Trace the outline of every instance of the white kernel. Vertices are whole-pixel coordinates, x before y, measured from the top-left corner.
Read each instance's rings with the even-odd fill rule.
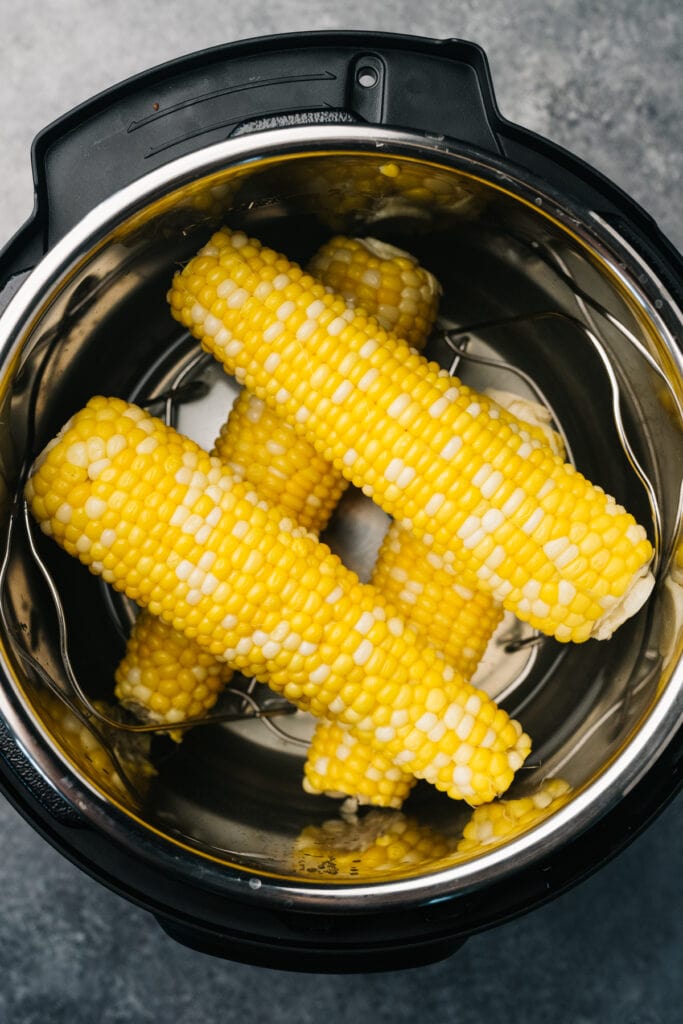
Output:
[[[194,589],[200,588],[204,580],[206,574],[199,567],[195,566],[187,579],[188,586]]]
[[[197,566],[194,563],[189,561],[185,557],[183,560],[176,565],[175,570],[176,577],[180,580],[189,580],[190,574],[194,572]]]
[[[402,472],[405,467],[403,460],[399,458],[393,458],[388,465],[384,473],[385,479],[390,482],[396,482],[400,473]]]
[[[472,772],[470,767],[463,765],[457,765],[453,770],[453,783],[460,788],[471,785]]]
[[[275,372],[281,360],[281,356],[276,352],[271,352],[264,362],[264,368],[267,373],[271,374]]]
[[[284,388],[280,388],[275,396],[275,400],[279,403],[284,404],[290,399],[291,395],[289,391]]]
[[[209,313],[205,316],[204,327],[205,331],[209,336],[214,337],[220,330],[222,326],[220,320],[213,315]]]
[[[59,522],[66,525],[70,523],[72,518],[73,510],[72,506],[67,502],[63,502],[58,508],[53,517]]]
[[[445,396],[442,396],[437,399],[429,406],[428,411],[429,415],[433,418],[439,418],[446,410],[450,404],[448,400]]]
[[[186,466],[183,466],[176,471],[174,478],[175,482],[184,486],[189,486],[191,483],[193,475],[192,469]]]
[[[541,507],[535,509],[531,515],[522,526],[522,531],[530,537],[543,520],[545,513]]]
[[[271,293],[274,287],[273,283],[266,281],[261,281],[254,290],[254,296],[263,302]]]
[[[497,735],[494,729],[489,728],[486,733],[484,737],[481,741],[479,745],[484,748],[490,748],[496,743]]]
[[[481,523],[482,529],[487,533],[491,533],[498,529],[502,525],[505,520],[502,512],[497,509],[489,509],[482,518]]]
[[[306,310],[306,315],[311,319],[317,319],[324,311],[326,307],[325,303],[319,299],[311,303]]]
[[[353,653],[353,660],[355,664],[361,666],[367,663],[374,650],[374,645],[367,639],[363,639]]]
[[[107,507],[106,502],[92,495],[87,500],[84,507],[86,515],[91,519],[98,519],[105,514]]]
[[[495,470],[489,476],[486,482],[482,485],[481,490],[482,495],[487,499],[491,498],[502,484],[504,480],[503,474],[499,471]]]
[[[479,714],[482,706],[482,699],[476,694],[472,694],[465,704],[465,711],[475,716]]]
[[[207,525],[211,527],[215,527],[222,518],[222,510],[218,507],[214,507],[211,511],[206,517],[206,521]]]
[[[377,740],[381,743],[390,743],[395,737],[395,729],[390,726],[377,727],[374,734]]]
[[[301,342],[306,342],[312,335],[315,331],[318,325],[314,320],[308,319],[297,329],[296,336],[297,340]]]
[[[411,402],[411,398],[410,394],[403,392],[396,397],[390,404],[387,410],[387,415],[393,418],[398,418],[407,409]]]
[[[100,542],[104,547],[109,548],[113,544],[116,539],[116,531],[110,528],[103,531],[100,538]]]
[[[247,235],[242,231],[233,231],[230,236],[230,243],[234,249],[240,249],[246,245],[249,240]]]
[[[427,735],[429,740],[435,743],[439,743],[445,734],[447,729],[446,724],[442,721],[438,721],[434,728],[429,731]]]
[[[77,539],[76,544],[76,549],[80,554],[85,554],[91,549],[92,545],[90,539],[84,534]]]
[[[326,664],[322,664],[312,672],[309,677],[311,682],[315,684],[321,684],[327,679],[331,672],[330,666]]]
[[[232,309],[239,309],[242,307],[249,297],[249,293],[243,288],[237,288],[229,297],[227,301],[228,307]]]
[[[405,750],[399,753],[394,759],[394,763],[398,765],[402,765],[407,764],[413,761],[416,755],[411,751]]]
[[[284,273],[281,273],[274,278],[272,282],[272,288],[275,290],[282,291],[291,283],[288,275]]]
[[[516,488],[510,497],[502,507],[503,514],[507,517],[511,517],[518,509],[526,498],[527,496],[525,491],[521,488]]]
[[[284,322],[295,312],[296,306],[294,302],[289,300],[280,305],[276,313],[278,320]]]
[[[503,564],[507,556],[505,549],[502,545],[497,545],[486,560],[486,567],[492,572]]]
[[[222,327],[220,331],[215,335],[214,340],[219,347],[223,348],[229,343],[232,338],[232,334],[226,327]]]
[[[474,476],[472,481],[473,485],[481,489],[486,483],[493,471],[492,465],[485,463],[477,472]]]
[[[365,770],[365,776],[368,780],[376,782],[382,778],[382,775],[378,769],[372,765],[368,765]]]
[[[111,460],[107,458],[102,458],[91,463],[88,468],[88,477],[92,480],[98,479],[101,473],[111,465]]]
[[[335,404],[342,404],[351,394],[353,390],[353,386],[350,381],[345,380],[335,390],[331,397],[331,401]]]
[[[355,463],[358,457],[358,453],[355,449],[351,448],[346,451],[343,456],[342,461],[345,466],[350,467]]]
[[[158,446],[158,442],[154,437],[149,436],[142,441],[139,442],[135,449],[137,454],[148,455],[154,452]]]
[[[181,528],[181,532],[185,534],[196,534],[200,527],[203,525],[204,521],[199,515],[192,513],[186,519]]]
[[[188,593],[185,599],[186,603],[191,606],[197,605],[201,599],[201,591],[198,589],[191,589]]]
[[[357,385],[359,389],[364,392],[368,391],[379,375],[379,370],[375,367],[371,367],[361,378]]]
[[[342,598],[344,593],[343,588],[339,585],[332,590],[325,600],[329,604],[334,604]]]
[[[532,445],[527,442],[523,442],[517,450],[517,454],[520,458],[524,459],[529,457],[533,450]]]
[[[86,468],[89,460],[87,447],[85,443],[81,442],[76,442],[69,447],[66,454],[66,460],[71,464],[80,468]]]
[[[405,466],[401,471],[395,481],[397,486],[402,489],[406,487],[411,483],[415,476],[415,469],[409,466]]]
[[[541,590],[541,584],[539,581],[532,579],[527,582],[522,589],[523,597],[532,602],[538,598]]]
[[[342,698],[338,694],[330,703],[328,706],[329,713],[336,715],[341,714],[345,709],[345,704]]]
[[[284,325],[277,320],[265,329],[262,336],[264,341],[268,343],[271,343],[277,339],[284,331]]]
[[[390,720],[390,725],[395,728],[399,728],[405,725],[409,720],[409,712],[405,709],[400,709],[392,712]]]
[[[570,544],[561,555],[555,558],[555,564],[559,569],[563,569],[576,559],[580,553],[578,546],[575,544]]]
[[[206,572],[210,570],[217,557],[215,552],[207,551],[202,554],[197,564],[199,568]]]
[[[480,518],[474,515],[469,515],[457,531],[457,535],[461,540],[466,541],[476,532],[480,530],[481,526],[481,522]]]
[[[443,716],[443,720],[445,721],[449,729],[456,729],[463,716],[464,712],[460,705],[456,703],[451,703],[447,708]]]
[[[395,636],[401,636],[404,631],[404,624],[400,618],[396,617],[390,617],[387,621],[387,627],[390,633]]]
[[[463,443],[462,438],[458,436],[454,436],[443,447],[439,456],[448,461],[452,460],[461,448]]]
[[[533,601],[532,610],[533,615],[542,619],[546,618],[550,612],[550,606],[545,602],[538,598],[534,603]]]
[[[190,316],[194,323],[201,324],[205,318],[206,312],[201,304],[195,301],[190,311]]]
[[[364,611],[355,624],[354,629],[362,635],[366,635],[375,623],[375,617],[370,612]]]
[[[359,350],[359,355],[365,359],[369,358],[377,349],[379,347],[378,342],[373,339],[368,339],[361,347]]]
[[[467,712],[456,727],[456,734],[461,741],[466,741],[469,737],[475,724],[474,717]]]
[[[327,333],[332,336],[338,336],[343,330],[347,326],[347,322],[340,316],[334,319],[326,328]]]
[[[232,614],[227,614],[223,619],[220,624],[223,629],[230,631],[234,629],[237,624],[238,620],[236,616]]]
[[[280,653],[281,645],[274,641],[271,640],[262,645],[262,655],[267,660],[273,659]]]
[[[299,648],[299,652],[302,656],[307,657],[312,655],[318,650],[318,645],[313,643],[309,641],[301,641]]]
[[[201,587],[201,591],[204,596],[208,596],[214,593],[219,584],[218,578],[209,572],[206,575]]]
[[[570,604],[576,594],[576,588],[569,580],[561,580],[558,587],[558,597],[559,603],[566,606]]]
[[[415,724],[415,726],[420,732],[428,733],[437,724],[438,720],[437,716],[432,712],[425,712],[418,720]]]

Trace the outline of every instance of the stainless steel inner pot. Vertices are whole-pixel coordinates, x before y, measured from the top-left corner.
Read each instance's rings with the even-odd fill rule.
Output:
[[[241,899],[341,913],[361,907],[400,906],[490,884],[572,842],[628,794],[668,744],[681,718],[681,520],[683,363],[674,337],[683,337],[681,313],[652,269],[597,213],[574,206],[492,159],[396,131],[339,125],[281,129],[233,139],[166,165],[103,202],[61,241],[27,278],[0,319],[3,593],[1,713],[33,766],[90,825],[191,881]],[[246,230],[301,261],[334,231],[375,236],[410,250],[440,279],[444,290],[440,324],[428,354],[477,387],[496,386],[547,403],[578,467],[636,514],[657,546],[657,589],[645,608],[609,641],[561,646],[506,618],[475,679],[525,725],[535,744],[507,797],[531,794],[549,777],[562,777],[573,789],[564,807],[510,840],[462,856],[455,847],[472,811],[419,784],[405,808],[405,818],[442,836],[449,853],[414,855],[379,868],[362,860],[368,834],[396,812],[340,817],[340,803],[302,792],[301,769],[310,724],[303,714],[287,715],[266,689],[243,687],[273,718],[242,718],[253,707],[228,694],[219,710],[239,719],[196,726],[179,745],[161,736],[150,741],[104,726],[78,698],[78,686],[90,702],[112,702],[113,674],[134,609],[32,529],[17,496],[30,461],[70,415],[96,393],[116,394],[150,406],[209,447],[236,393],[236,385],[182,333],[166,310],[165,294],[173,272],[224,222]],[[365,577],[388,520],[355,491],[342,503],[326,539]],[[333,818],[343,851],[360,853],[349,871],[331,848],[327,857],[301,856],[301,834]]]

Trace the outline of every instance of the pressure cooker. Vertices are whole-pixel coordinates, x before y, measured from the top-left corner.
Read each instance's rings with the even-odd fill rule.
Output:
[[[454,952],[470,934],[509,919],[567,889],[621,849],[668,802],[680,783],[683,695],[681,488],[683,481],[683,261],[646,212],[603,176],[561,148],[505,120],[497,109],[485,55],[474,43],[374,33],[325,32],[251,40],[213,48],[150,70],[90,100],[44,130],[33,143],[36,209],[0,255],[1,553],[0,785],[4,794],[45,839],[95,879],[152,913],[169,935],[195,949],[258,965],[316,971],[385,970],[430,962]],[[506,617],[475,677],[481,687],[524,723],[534,748],[505,798],[530,801],[549,779],[562,779],[563,799],[494,842],[461,846],[472,810],[420,783],[401,812],[369,810],[303,791],[300,773],[311,723],[243,681],[214,715],[179,738],[135,725],[112,708],[113,674],[137,611],[37,532],[22,498],[28,468],[65,420],[94,394],[109,393],[144,405],[208,447],[239,388],[168,315],[165,296],[172,276],[223,223],[262,239],[302,261],[331,233],[375,237],[412,253],[440,280],[444,296],[429,356],[476,387],[492,385],[545,404],[574,464],[626,505],[646,527],[655,552],[656,586],[646,605],[609,640],[561,645]],[[387,518],[362,494],[350,492],[328,530],[328,541],[362,577]],[[442,839],[382,864],[364,852],[397,824]]]

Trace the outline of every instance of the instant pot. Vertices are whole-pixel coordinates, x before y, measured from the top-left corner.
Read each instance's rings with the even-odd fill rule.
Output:
[[[504,120],[497,110],[484,53],[473,43],[380,34],[333,32],[266,38],[217,47],[151,70],[94,98],[40,133],[33,147],[35,213],[0,254],[1,593],[0,787],[45,839],[103,884],[150,911],[171,936],[202,951],[255,964],[314,972],[394,969],[444,958],[472,934],[526,911],[569,887],[621,849],[662,807],[679,787],[683,731],[681,485],[683,481],[683,262],[647,213],[600,174],[557,146]],[[115,394],[143,404],[208,446],[238,389],[168,315],[165,296],[173,274],[225,222],[303,261],[333,232],[376,237],[413,252],[444,286],[440,318],[428,355],[476,386],[496,386],[546,404],[576,466],[635,513],[655,546],[656,589],[644,608],[610,640],[563,646],[505,618],[475,680],[523,723],[535,746],[506,797],[523,799],[552,777],[567,781],[567,799],[499,842],[457,850],[471,811],[419,784],[401,819],[444,840],[383,865],[363,857],[367,833],[395,828],[396,812],[367,811],[303,792],[301,770],[310,722],[246,680],[232,688],[212,719],[188,731],[182,742],[140,727],[113,709],[113,675],[136,611],[40,535],[26,513],[21,491],[30,463],[69,416],[95,393]],[[387,521],[361,494],[347,495],[326,538],[361,576]],[[313,834],[333,837],[317,858],[304,841]]]

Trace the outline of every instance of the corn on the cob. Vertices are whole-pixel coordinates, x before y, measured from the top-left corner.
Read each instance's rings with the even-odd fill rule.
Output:
[[[458,852],[467,854],[481,852],[488,847],[513,838],[537,824],[568,802],[572,794],[572,789],[567,782],[559,778],[547,779],[535,792],[526,797],[496,801],[477,808],[473,813],[463,832],[463,836],[457,847]]]
[[[96,397],[71,420],[38,458],[26,487],[26,500],[43,530],[96,573],[233,667],[263,680],[302,709],[349,724],[361,740],[375,744],[395,761],[451,796],[478,805],[505,791],[530,749],[530,742],[519,726],[481,692],[465,682],[396,615],[373,586],[363,584],[323,544],[264,503],[217,460],[159,420],[119,399]]]
[[[237,232],[222,229],[175,279],[169,297],[173,314],[247,387],[290,420],[320,453],[394,517],[400,519],[449,563],[458,560],[472,579],[535,628],[564,642],[606,637],[647,599],[654,581],[648,569],[653,552],[644,530],[617,502],[544,447],[530,444],[533,432],[484,396],[477,394],[382,331],[284,257]]]
[[[346,482],[289,424],[248,392],[242,393],[222,430],[214,452],[245,479],[254,484],[263,500],[286,508],[297,523],[319,533],[325,526]],[[466,679],[475,670],[503,610],[490,596],[460,587],[445,571],[429,565],[429,554],[420,541],[394,522],[380,552],[372,579],[403,617],[428,635],[427,627],[432,626],[430,640]],[[437,312],[438,283],[411,258],[400,250],[373,239],[356,240],[337,237],[324,245],[310,263],[325,285],[334,287],[356,305],[356,298],[384,327],[401,327],[416,348],[423,348]],[[382,752],[357,740],[343,726],[322,722],[316,727],[304,768],[304,787],[308,792],[357,798],[360,802],[399,808],[415,782],[413,775],[395,768]]]
[[[373,810],[359,820],[330,819],[319,826],[310,826],[303,830],[297,838],[294,849],[294,869],[303,874],[314,873],[333,876],[336,881],[357,880],[395,873],[402,873],[402,869],[433,863],[455,853],[456,841],[401,813]]]
[[[309,264],[309,273],[357,308],[375,318],[387,330],[406,340],[409,344],[419,349],[423,348],[435,320],[441,288],[435,278],[423,269],[413,257],[391,245],[373,238],[355,239],[335,237],[318,251]]]
[[[232,677],[232,670],[223,662],[219,661],[193,640],[189,640],[166,623],[144,610],[139,616],[129,637],[125,654],[115,673],[115,694],[120,703],[142,720],[170,725],[202,717],[214,706],[221,692]]]

